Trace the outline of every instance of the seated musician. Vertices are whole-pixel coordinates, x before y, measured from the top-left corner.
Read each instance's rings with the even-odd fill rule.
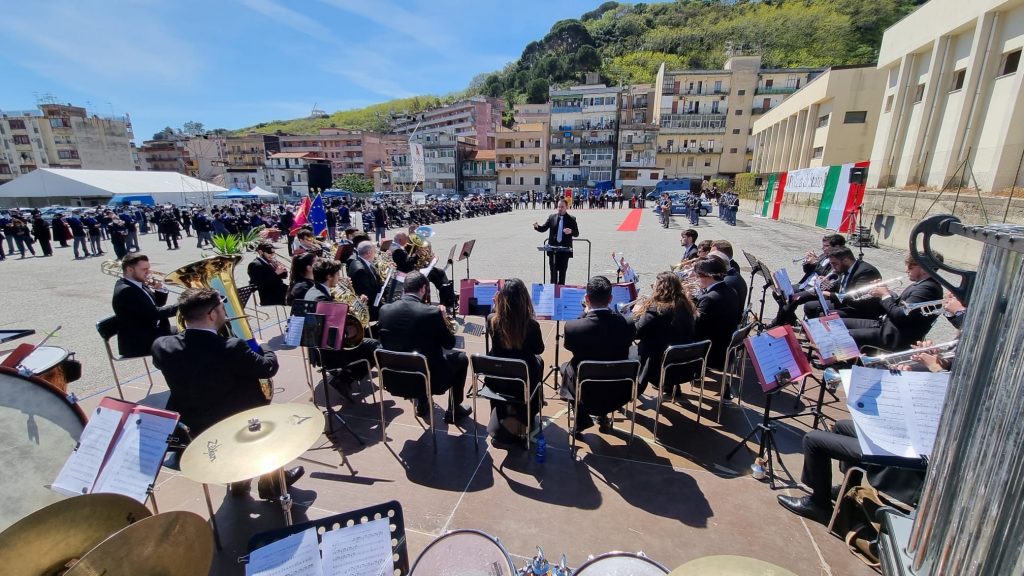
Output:
[[[276,260],[274,255],[275,251],[273,244],[268,241],[260,241],[256,249],[256,257],[247,267],[250,284],[256,285],[259,296],[259,303],[264,306],[273,305],[285,305],[287,293],[287,286],[283,280],[288,276],[288,271],[280,261]]]
[[[417,270],[406,275],[404,293],[401,299],[381,307],[378,327],[382,347],[387,350],[402,352],[418,352],[426,357],[431,375],[431,391],[435,396],[449,392],[449,402],[444,421],[451,423],[467,418],[473,411],[461,404],[464,397],[468,364],[468,358],[464,352],[452,350],[456,343],[455,334],[448,328],[443,307],[435,307],[423,302],[427,289],[427,279]],[[421,418],[428,418],[431,404],[424,391],[417,400],[416,413]]]
[[[178,307],[187,329],[176,335],[159,338],[152,345],[153,365],[162,371],[170,391],[167,408],[180,414],[181,422],[189,427],[191,436],[195,437],[216,423],[234,414],[271,403],[262,390],[259,380],[270,378],[276,374],[279,367],[276,355],[270,351],[253,351],[246,342],[234,337],[226,338],[218,333],[228,321],[221,293],[209,288],[189,288],[180,296]],[[276,472],[261,476],[258,487],[262,499],[276,499]],[[305,473],[301,466],[285,472],[288,486]],[[250,481],[232,484],[232,495],[248,493]]]
[[[926,315],[919,309],[908,312],[901,305],[941,300],[943,296],[941,285],[909,255],[905,260],[906,271],[911,282],[899,296],[895,296],[886,285],[871,289],[871,297],[880,298],[880,303],[885,312],[881,317],[875,319],[845,318],[844,322],[849,330],[851,336],[859,346],[872,346],[889,350],[905,349],[912,343],[923,339],[937,319],[936,315]],[[934,252],[934,258],[941,263],[944,259],[938,252]]]
[[[698,256],[697,251],[697,244],[698,232],[692,229],[688,229],[681,233],[680,243],[684,250],[681,262],[695,258]]]
[[[298,231],[295,237],[292,255],[298,255],[309,252],[319,256],[322,250],[321,246],[317,243],[312,230],[304,227]]]
[[[530,295],[523,281],[517,278],[505,280],[503,287],[495,295],[493,313],[486,318],[491,347],[487,354],[491,356],[519,359],[526,362],[529,373],[531,400],[529,407],[516,403],[492,402],[491,418],[488,428],[496,442],[517,443],[527,434],[525,409],[530,409],[532,423],[536,421],[542,399],[540,394],[532,395],[541,384],[543,361],[540,355],[545,348],[539,324],[536,319]],[[499,380],[487,381],[487,386],[496,392],[517,397],[521,397],[522,391],[518,383]]]
[[[635,327],[641,364],[644,368],[644,374],[637,394],[643,393],[648,383],[660,389],[661,363],[665,350],[670,346],[695,342],[695,306],[678,277],[672,272],[660,272],[654,281],[651,297],[644,299],[639,299],[633,309],[631,320]],[[672,373],[673,381],[684,381],[688,378]]]
[[[169,318],[177,313],[177,305],[167,305],[168,292],[159,281],[150,277],[150,263],[147,256],[139,253],[133,253],[121,260],[122,278],[116,280],[112,300],[112,308],[118,320],[118,346],[119,354],[124,357],[139,357],[148,355],[155,339],[173,333]]]
[[[602,361],[624,360],[628,358],[635,331],[635,327],[619,314],[613,313],[609,307],[612,297],[612,285],[605,276],[595,276],[588,281],[584,303],[584,314],[578,319],[566,322],[564,330],[564,348],[572,354],[571,361],[561,366],[562,382],[561,396],[567,399],[575,399],[577,390],[576,372],[580,363],[587,360]],[[594,424],[592,417],[597,416],[602,432],[611,428],[606,414],[620,406],[609,406],[605,399],[592,392],[585,396],[579,406],[574,434],[578,435]]]
[[[367,375],[367,367],[362,362],[349,367],[350,363],[366,360],[371,366],[375,366],[374,350],[380,347],[380,342],[371,338],[364,337],[361,343],[353,349],[327,350],[310,349],[310,361],[315,364],[321,361],[331,375],[327,383],[343,393],[348,393],[352,386]],[[334,301],[331,290],[339,283],[341,264],[334,260],[317,258],[312,267],[313,283],[302,299],[308,302]]]
[[[701,293],[697,298],[697,314],[695,322],[695,341],[709,340],[711,344],[708,357],[708,367],[720,370],[724,369],[726,355],[733,333],[738,327],[742,310],[742,305],[736,292],[724,281],[729,268],[721,258],[710,256],[699,259],[694,267],[694,273],[701,288]],[[723,397],[726,402],[731,401],[731,391],[726,390]]]
[[[830,301],[830,308],[842,318],[871,318],[883,313],[877,302],[871,298],[853,298],[844,295],[848,292],[868,286],[881,280],[881,276],[877,268],[863,260],[855,258],[852,250],[845,246],[831,249],[829,257],[830,264],[837,277],[836,281],[830,282],[827,290],[823,284],[823,296]],[[823,314],[819,302],[810,302],[804,306],[805,315],[809,318],[817,318]]]
[[[712,250],[711,255],[724,255],[728,260],[726,263],[729,268],[724,279],[725,283],[731,287],[737,294],[741,307],[746,304],[748,287],[742,276],[739,265],[733,258],[734,252],[731,243],[725,240],[717,240],[712,243]]]
[[[697,243],[697,251],[696,255],[699,259],[709,255],[712,249],[713,241],[709,240],[704,240]]]
[[[302,254],[298,254],[293,257],[290,272],[290,283],[287,290],[285,304],[291,307],[291,316],[305,316],[306,310],[302,303],[306,294],[313,284],[313,265],[317,258],[313,253],[307,252]]]
[[[800,305],[817,301],[817,296],[813,288],[809,283],[816,277],[824,279],[829,278],[833,273],[829,256],[832,250],[846,246],[846,238],[839,234],[829,234],[822,237],[822,256],[815,255],[813,251],[806,254],[802,267],[804,274],[797,285],[805,287],[800,290],[795,290],[793,295],[787,301],[783,302],[780,295],[775,295],[780,304],[779,311],[771,326],[778,326],[796,323],[796,310]]]
[[[394,237],[392,258],[398,271],[404,273],[409,273],[417,268],[417,263],[408,233],[398,232]],[[449,314],[454,314],[455,300],[455,293],[453,285],[449,280],[443,266],[434,266],[428,274],[428,279],[438,291],[439,302],[448,309]]]
[[[379,275],[376,267],[373,263],[377,253],[377,247],[370,241],[363,241],[356,246],[356,253],[347,261],[347,274],[351,281],[353,290],[357,295],[364,298],[370,313],[371,322],[377,320],[379,315],[379,306],[375,305],[376,298],[381,289],[383,280]]]

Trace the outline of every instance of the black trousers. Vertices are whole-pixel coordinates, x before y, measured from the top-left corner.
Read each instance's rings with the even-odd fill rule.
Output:
[[[320,358],[327,370],[345,368],[349,364],[361,360],[367,360],[371,366],[376,366],[374,351],[381,346],[379,341],[371,338],[365,338],[358,346],[350,350],[320,350]],[[361,363],[352,368],[351,373],[354,378],[363,378],[366,374],[366,366]],[[311,361],[314,361],[313,357],[317,350],[310,349]]]
[[[838,420],[834,426],[834,432],[812,430],[803,437],[803,451],[804,459],[801,480],[812,492],[812,498],[815,503],[831,509],[830,491],[832,484],[832,458],[847,464],[857,464],[863,457],[852,420]]]
[[[44,256],[52,256],[53,254],[51,243],[50,239],[41,238],[37,238],[41,248]]]
[[[863,346],[867,345],[887,349],[893,349],[893,343],[886,343],[882,335],[881,321],[876,319],[843,318],[843,320],[851,336],[859,346]]]
[[[815,291],[802,290],[795,292],[793,296],[785,305],[781,306],[774,322],[775,325],[783,325],[794,324],[797,320],[796,311],[802,305],[814,302],[816,306],[811,310],[819,315],[821,311],[820,305],[816,304],[817,298]],[[809,305],[805,309],[805,313],[808,317],[812,317],[808,311]]]
[[[433,395],[439,395],[449,392],[450,401],[448,406],[449,410],[461,404],[465,396],[465,386],[469,363],[467,355],[463,352],[456,350],[445,350],[443,354],[451,375],[450,379],[441,377],[431,381],[431,391]],[[422,402],[427,400],[425,396],[418,399]]]
[[[567,267],[572,253],[565,251],[550,252],[548,256],[549,262],[550,282],[554,284],[565,284]]]

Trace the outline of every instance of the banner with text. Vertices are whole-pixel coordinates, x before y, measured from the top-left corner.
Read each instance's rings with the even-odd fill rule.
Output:
[[[850,183],[851,170],[856,167],[867,169],[869,161],[855,163],[811,168],[771,174],[767,176],[766,190],[760,215],[767,218],[779,219],[784,194],[802,193],[821,195],[815,224],[820,227],[834,229],[841,232],[849,232],[855,224],[855,215],[863,200],[865,185],[861,183]]]

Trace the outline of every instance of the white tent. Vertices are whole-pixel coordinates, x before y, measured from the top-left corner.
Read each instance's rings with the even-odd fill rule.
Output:
[[[250,193],[258,195],[262,200],[272,200],[279,199],[279,195],[275,193],[266,190],[258,186],[256,186],[249,190]]]
[[[174,172],[160,172],[64,169],[39,169],[0,186],[0,202],[10,206],[44,206],[52,204],[77,205],[105,204],[113,195],[150,195],[157,204],[171,203],[178,205],[193,203],[204,205],[211,204],[214,193],[225,192],[225,188]]]

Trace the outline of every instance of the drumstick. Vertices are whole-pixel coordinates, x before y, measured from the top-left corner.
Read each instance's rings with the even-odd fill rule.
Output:
[[[26,355],[20,359],[18,361],[16,368],[19,372],[26,368],[22,362],[26,358],[33,352],[41,347],[55,334],[63,327],[59,324],[55,329],[47,334],[40,342],[30,349]]]
[[[38,348],[42,346],[54,335],[60,330],[62,329],[62,325],[58,325],[55,329],[46,335],[34,348]]]

